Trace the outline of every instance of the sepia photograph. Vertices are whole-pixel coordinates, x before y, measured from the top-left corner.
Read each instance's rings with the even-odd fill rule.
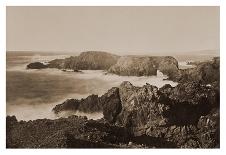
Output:
[[[68,148],[72,149],[85,148],[158,149],[172,148],[185,149],[191,148],[220,149],[220,141],[220,6],[6,6],[6,117],[6,149],[25,148]]]

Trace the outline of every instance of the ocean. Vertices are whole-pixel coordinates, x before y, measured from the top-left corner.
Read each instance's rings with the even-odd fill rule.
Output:
[[[18,120],[31,120],[44,118],[53,119],[60,117],[67,117],[69,113],[56,116],[52,111],[52,108],[57,104],[59,104],[69,98],[73,98],[80,99],[92,94],[102,95],[109,89],[113,87],[118,86],[124,81],[129,81],[136,86],[142,86],[148,83],[160,87],[166,84],[177,86],[176,82],[165,80],[168,77],[159,72],[158,72],[157,76],[144,76],[140,77],[130,76],[121,76],[110,74],[105,74],[106,72],[102,70],[83,70],[83,73],[70,72],[66,72],[56,69],[26,70],[26,64],[37,61],[46,62],[52,59],[69,57],[69,54],[50,53],[34,52],[7,52],[6,71],[6,111],[7,115],[15,115]],[[75,112],[76,115],[86,116],[90,119],[97,119],[102,117],[102,113],[94,113],[90,114],[79,112]],[[182,68],[186,68],[186,64],[184,61],[179,63]]]

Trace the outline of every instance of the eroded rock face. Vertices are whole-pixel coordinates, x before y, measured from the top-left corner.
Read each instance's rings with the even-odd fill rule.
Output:
[[[210,117],[215,120],[215,115],[219,116],[219,112],[216,112],[214,116],[209,114],[213,108],[218,108],[219,100],[219,95],[216,90],[207,86],[192,82],[188,83],[180,84],[174,88],[168,85],[161,88],[159,90],[153,86],[148,85],[148,84],[142,87],[134,87],[130,82],[123,82],[119,88],[120,96],[122,103],[122,110],[116,119],[116,123],[126,127],[130,133],[136,137],[145,135],[149,137],[153,137],[163,139],[170,143],[178,147],[193,148],[201,148],[216,147],[220,144],[215,136],[206,137],[206,139],[212,138],[210,144],[206,141],[200,135],[204,134],[202,129],[199,129],[200,119],[204,117]],[[217,127],[218,124],[213,127],[215,135],[219,134]],[[209,128],[205,130],[210,133]]]
[[[127,76],[142,76],[155,75],[157,74],[157,70],[155,66],[154,61],[149,57],[129,56],[122,56],[124,57],[120,57],[116,64],[112,66],[109,70],[110,73],[113,73],[118,75]]]
[[[157,70],[159,70],[163,73],[169,76],[174,76],[178,71],[178,63],[176,59],[172,57],[168,56],[165,57],[159,56],[160,57],[156,56],[151,57],[149,56],[122,56],[124,57],[120,57],[116,64],[111,67],[108,71],[111,73],[112,73],[125,76],[146,76],[155,75],[157,74]]]
[[[179,69],[178,66],[178,62],[175,58],[170,56],[165,56],[167,57],[160,57],[158,58],[156,63],[158,66],[158,70],[160,70],[163,74],[167,75],[169,79],[173,79],[178,76]]]
[[[115,121],[117,115],[121,112],[122,107],[120,98],[119,93],[119,88],[115,87],[109,90],[109,91],[99,98],[99,102],[100,102],[103,108],[103,114],[105,119],[112,123],[116,121],[116,119]]]
[[[140,135],[144,134],[146,126],[149,123],[154,125],[159,124],[157,125],[162,124],[162,126],[165,122],[164,118],[162,118],[162,109],[167,108],[164,104],[159,103],[160,96],[158,93],[158,88],[154,86],[147,84],[142,87],[137,87],[133,86],[130,82],[124,82],[120,85],[119,90],[119,92],[122,105],[122,110],[120,114],[118,116],[116,121],[117,123],[130,129],[132,133],[136,135]]]
[[[33,62],[35,63],[31,63],[27,65],[27,69],[41,69],[48,68],[48,66],[40,62]]]

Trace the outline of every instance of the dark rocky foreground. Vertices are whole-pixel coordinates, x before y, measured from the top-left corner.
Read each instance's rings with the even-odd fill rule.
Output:
[[[7,147],[10,148],[53,148],[63,147],[70,148],[84,148],[89,147],[106,148],[125,148],[129,147],[142,148],[214,148],[220,146],[219,137],[219,90],[215,86],[211,87],[194,82],[181,84],[173,88],[167,85],[159,89],[157,87],[147,84],[142,87],[136,87],[128,82],[123,82],[119,88],[113,88],[101,97],[97,97],[93,100],[89,100],[94,96],[90,96],[85,99],[67,101],[53,108],[54,112],[59,113],[60,111],[75,110],[94,112],[102,110],[105,118],[98,120],[88,120],[84,117],[72,116],[68,118],[62,118],[54,120],[42,119],[27,122],[23,121],[18,122],[15,117],[7,116]],[[95,108],[97,103],[99,108]]]
[[[220,106],[220,83],[219,58],[216,58],[211,61],[199,63],[195,68],[183,70],[178,70],[178,74],[174,74],[174,79],[180,83],[175,88],[168,85],[158,88],[149,84],[139,87],[134,86],[128,81],[123,82],[119,87],[115,87],[111,89],[102,96],[91,95],[84,99],[79,100],[75,99],[66,100],[65,102],[54,107],[52,112],[58,113],[69,110],[71,111],[94,112],[103,112],[104,118],[99,120],[88,120],[84,117],[71,116],[68,118],[62,118],[54,120],[42,119],[27,122],[23,121],[17,121],[15,117],[11,116],[7,116],[7,148],[58,148],[62,147],[67,148],[158,148],[220,148],[220,116],[219,112]]]
[[[67,110],[77,110],[77,103],[80,103],[82,108],[95,106],[97,102],[102,107],[104,118],[100,120],[88,120],[84,117],[72,116],[68,118],[62,118],[54,120],[42,119],[27,122],[23,121],[18,122],[15,117],[7,116],[7,148],[57,148],[61,147],[70,148],[121,148],[187,148],[216,148],[220,146],[219,111],[219,90],[208,87],[197,83],[190,83],[180,84],[174,88],[167,85],[159,89],[148,84],[142,87],[136,87],[127,82],[123,82],[119,88],[114,88],[104,95],[89,103],[89,99],[79,100],[68,106],[66,102],[61,105],[56,106],[53,110],[56,112]],[[92,108],[88,110],[95,112],[99,108]],[[183,93],[187,93],[189,96],[183,97]],[[120,94],[120,100],[116,97]],[[86,101],[88,101],[86,106]]]

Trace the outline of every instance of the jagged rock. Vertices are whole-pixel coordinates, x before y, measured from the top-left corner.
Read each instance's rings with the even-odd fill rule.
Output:
[[[219,110],[217,109],[213,109],[208,115],[200,117],[199,121],[197,126],[199,130],[197,135],[198,135],[199,140],[201,147],[206,148],[220,147],[220,119]]]
[[[205,85],[195,82],[189,82],[187,83],[182,83],[178,84],[175,88],[171,90],[169,94],[169,98],[175,100],[179,102],[188,102],[192,104],[200,104],[213,105],[217,103],[219,99],[219,95],[218,91]]]
[[[83,112],[90,113],[94,112],[98,112],[102,111],[102,105],[100,101],[99,103],[99,99],[97,95],[91,95],[87,97],[87,98],[79,100],[75,99],[69,99],[64,102],[64,103],[56,105],[53,109],[54,113],[58,114],[59,113],[65,111],[78,111],[76,110]]]
[[[48,68],[48,66],[40,62],[33,62],[35,63],[31,63],[27,65],[27,69],[41,69]]]
[[[121,103],[119,95],[119,88],[115,88],[117,87],[110,89],[109,91],[100,97],[99,97],[96,95],[91,95],[84,99],[79,100],[75,99],[69,99],[64,102],[64,103],[56,105],[53,109],[53,111],[57,114],[64,111],[79,111],[87,113],[100,112],[100,111],[103,112],[104,118],[110,122],[114,122],[115,120],[115,118],[121,110]]]
[[[23,121],[15,121],[15,117],[7,116],[7,130],[6,134],[7,140],[7,148],[109,148],[120,147],[120,143],[128,144],[128,135],[126,129],[121,127],[113,126],[100,120],[98,121],[88,120],[84,117],[73,116],[66,118],[62,118],[54,120],[45,119],[41,119],[27,122]]]
[[[73,111],[77,111],[80,103],[79,100],[75,99],[67,99],[66,101],[61,104],[56,105],[53,109],[54,113],[58,114],[59,113],[63,111],[70,111],[68,110]]]
[[[217,57],[210,61],[208,61],[202,62],[196,65],[196,67],[182,70],[180,70],[178,75],[174,78],[171,79],[174,80],[181,82],[180,83],[195,81],[205,84],[210,84],[212,83],[220,80],[220,73],[219,69],[220,63],[220,59],[221,58]]]
[[[141,135],[145,133],[145,129],[147,125],[151,125],[154,126],[158,125],[162,125],[165,123],[165,119],[162,117],[162,113],[163,109],[167,109],[166,105],[159,103],[160,96],[159,96],[157,87],[147,84],[142,87],[137,87],[133,86],[130,82],[124,82],[120,85],[119,90],[119,92],[122,105],[122,110],[120,114],[118,116],[116,120],[118,124],[120,124],[130,129],[131,133],[135,135]]]
[[[120,97],[119,94],[119,88],[115,87],[111,88],[113,89],[108,90],[108,92],[104,94],[104,95],[99,98],[99,102],[101,102],[102,103],[103,111],[104,118],[110,122],[115,122],[116,116],[120,113],[122,108],[121,103]]]

